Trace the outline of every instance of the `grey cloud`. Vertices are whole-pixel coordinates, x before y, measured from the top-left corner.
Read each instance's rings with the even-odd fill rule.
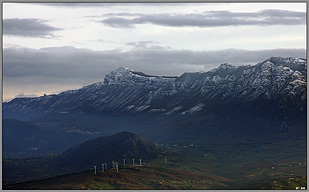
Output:
[[[4,19],[3,22],[3,34],[6,35],[16,36],[29,37],[38,37],[40,38],[45,37],[54,37],[53,32],[54,32],[61,29],[46,24],[44,20],[36,19],[24,19],[15,18],[11,19]]]
[[[91,41],[95,42],[106,43],[118,43],[116,42],[111,40],[103,39],[96,39]]]
[[[116,16],[120,17],[118,16],[130,17],[143,16],[143,14],[134,13],[130,13],[122,12],[120,13],[111,13],[103,14],[102,17],[107,17]]]
[[[159,42],[151,41],[139,41],[137,42],[127,42],[126,45],[133,46],[133,47],[138,49],[143,48],[149,48],[150,46],[155,47],[151,45],[156,44]]]
[[[176,27],[183,27],[187,26],[196,27],[212,27],[229,26],[252,25],[294,25],[305,24],[306,14],[305,12],[290,11],[284,10],[269,9],[256,12],[242,12],[220,11],[209,11],[201,13],[195,14],[173,14],[167,13],[147,15],[148,14],[140,15],[136,15],[135,18],[122,18],[126,16],[124,13],[120,13],[119,15],[115,14],[111,17],[99,21],[112,27],[133,27],[134,25],[141,24],[150,23],[156,25]],[[131,13],[130,16],[134,16]]]
[[[48,81],[54,81],[61,79],[61,83],[66,79],[74,79],[79,82],[90,81],[103,80],[104,75],[118,67],[125,66],[136,70],[155,75],[179,75],[187,71],[195,71],[204,70],[206,71],[218,66],[222,63],[230,63],[236,65],[255,64],[264,60],[272,56],[280,56],[285,57],[290,56],[301,57],[305,57],[306,53],[305,49],[284,49],[262,50],[255,51],[231,49],[216,51],[202,51],[180,50],[167,49],[157,46],[143,48],[124,52],[118,50],[102,51],[95,51],[84,49],[79,49],[72,47],[58,47],[42,49],[14,48],[6,48],[3,52],[3,77],[36,77],[43,82]]]
[[[126,67],[152,75],[180,75],[185,72],[207,71],[218,66],[222,63],[230,63],[234,65],[240,65],[255,64],[264,60],[272,56],[280,56],[285,57],[289,56],[300,57],[305,57],[306,53],[306,49],[282,49],[251,51],[231,49],[216,51],[203,51],[179,50],[168,49],[157,46],[151,46],[141,49],[136,49],[124,52],[119,50],[100,51],[96,51],[71,47],[53,47],[42,49],[14,48],[5,48],[3,51],[3,88],[7,101],[11,98],[20,93],[24,93],[17,96],[28,96],[33,93],[38,94],[43,94],[40,92],[61,91],[72,89],[77,89],[96,82],[104,80],[104,76],[113,70],[121,66]],[[11,96],[6,96],[10,92]]]
[[[116,2],[90,2],[86,3],[72,2],[64,3],[60,2],[58,3],[36,3],[38,4],[46,6],[61,7],[72,8],[76,8],[83,7],[81,8],[94,7],[121,7],[126,6],[124,7],[137,6],[144,6],[142,7],[151,6],[156,6],[154,7],[163,6],[173,6],[173,7],[178,5],[183,6],[179,3],[175,4],[176,3],[136,3],[128,2],[130,3],[122,2],[124,3]],[[125,10],[124,8],[120,8],[121,10]]]
[[[112,27],[125,28],[133,28],[133,25],[134,23],[133,20],[117,17],[112,17],[107,19],[106,19],[102,21],[101,22]],[[139,24],[137,23],[136,23],[135,24]]]
[[[74,2],[64,3],[60,2],[58,3],[37,3],[37,4],[45,6],[59,7],[62,8],[60,7],[69,8],[88,8],[104,6],[105,7],[110,7],[115,5],[112,3],[94,3],[96,2],[90,3],[82,3]]]
[[[38,97],[38,95],[32,94],[28,94],[30,95],[23,93],[16,95],[15,98],[19,98],[32,97]]]

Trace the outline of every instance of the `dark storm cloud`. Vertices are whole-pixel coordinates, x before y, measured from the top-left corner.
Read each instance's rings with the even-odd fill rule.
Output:
[[[29,37],[40,37],[38,38],[45,37],[54,37],[53,32],[54,32],[61,29],[46,24],[44,20],[36,19],[24,19],[15,18],[11,19],[4,19],[3,22],[3,34],[6,35],[16,36]]]
[[[210,27],[229,26],[252,25],[294,25],[305,24],[306,13],[304,12],[291,11],[283,10],[270,9],[257,12],[242,12],[220,11],[209,11],[201,13],[195,14],[173,14],[167,13],[147,15],[147,14],[142,15],[138,14],[135,15],[135,18],[122,18],[128,16],[133,16],[133,14],[127,15],[125,13],[115,14],[110,17],[100,21],[101,22],[112,27],[133,27],[134,25],[141,24],[150,23],[156,25],[176,27],[183,27],[187,26],[196,27]]]
[[[95,51],[84,49],[79,49],[72,47],[55,47],[36,50],[38,49],[18,48],[6,48],[3,52],[3,77],[12,81],[22,78],[36,79],[38,83],[55,82],[64,82],[74,79],[74,81],[79,83],[86,82],[96,82],[104,79],[104,75],[121,66],[129,67],[137,71],[142,71],[149,74],[156,75],[180,75],[184,72],[189,71],[198,71],[202,70],[206,71],[219,66],[222,63],[230,63],[236,65],[255,64],[264,60],[272,56],[280,56],[285,57],[290,56],[301,57],[305,57],[306,49],[278,49],[254,51],[231,49],[216,51],[202,51],[180,50],[175,50],[158,47],[149,47],[142,49],[137,49],[125,52],[120,50],[100,51]]]

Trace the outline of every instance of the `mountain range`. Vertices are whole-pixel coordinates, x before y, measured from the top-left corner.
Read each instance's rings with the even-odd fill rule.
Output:
[[[223,137],[234,138],[227,140],[233,143],[241,142],[245,140],[255,140],[263,142],[274,140],[298,137],[306,135],[307,97],[307,59],[288,57],[290,58],[272,57],[255,65],[235,66],[225,63],[210,71],[206,72],[185,73],[180,76],[154,76],[122,67],[115,70],[106,75],[103,81],[74,90],[65,91],[59,94],[30,98],[16,98],[9,102],[3,103],[3,117],[27,121],[44,130],[61,130],[69,135],[65,138],[73,144],[79,144],[81,140],[77,141],[71,138],[70,134],[79,134],[85,140],[105,135],[110,135],[122,131],[132,131],[152,141],[204,140],[220,142]],[[64,144],[64,148],[69,146]]]
[[[63,92],[57,95],[51,95],[34,98],[17,98],[8,103],[3,104],[4,116],[15,116],[19,114],[18,118],[30,116],[36,117],[44,114],[55,113],[68,113],[77,112],[81,113],[94,112],[101,113],[105,112],[118,114],[123,113],[150,112],[163,113],[168,114],[177,113],[182,115],[191,114],[204,108],[203,100],[208,100],[213,99],[218,100],[241,99],[245,101],[249,101],[261,98],[267,100],[271,100],[287,98],[293,98],[302,101],[306,100],[306,87],[307,65],[306,60],[295,58],[285,58],[273,57],[254,66],[241,66],[237,67],[229,64],[222,64],[217,68],[207,72],[185,73],[179,77],[157,76],[147,75],[141,72],[136,72],[131,69],[120,67],[106,76],[103,82],[99,82],[82,88],[77,90],[71,90]],[[173,100],[167,105],[159,105]],[[186,103],[190,104],[188,107]]]

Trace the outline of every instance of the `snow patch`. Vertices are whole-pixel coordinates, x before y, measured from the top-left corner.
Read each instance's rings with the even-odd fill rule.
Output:
[[[166,111],[166,109],[151,109],[150,112],[162,112]]]
[[[184,112],[182,112],[182,115],[185,115],[189,113],[190,114],[195,113],[193,112],[197,112],[201,110],[202,110],[202,109],[205,105],[201,103],[199,103],[199,104]]]
[[[262,71],[268,70],[267,71],[274,69],[272,68],[274,68],[274,64],[271,62],[270,61],[266,61],[262,66]]]
[[[181,107],[175,107],[170,111],[165,114],[169,114],[168,115],[177,111],[183,108]]]
[[[237,67],[227,63],[224,63],[220,65],[218,69],[225,70],[230,69],[234,69]]]
[[[217,83],[223,79],[217,75],[213,77],[212,80],[213,82]]]
[[[137,111],[142,111],[150,107],[151,106],[148,105],[144,106],[136,107],[135,111],[136,110]]]

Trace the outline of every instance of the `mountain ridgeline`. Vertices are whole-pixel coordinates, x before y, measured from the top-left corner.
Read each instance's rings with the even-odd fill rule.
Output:
[[[34,98],[17,98],[7,103],[3,104],[4,117],[23,118],[31,115],[37,117],[44,114],[53,113],[93,112],[97,113],[101,113],[105,112],[117,114],[121,113],[152,112],[156,112],[168,114],[177,113],[184,115],[189,114],[203,109],[207,100],[219,100],[224,101],[234,99],[240,99],[246,102],[259,99],[272,100],[280,100],[285,99],[294,100],[296,105],[295,108],[300,108],[305,103],[306,97],[306,91],[307,65],[306,60],[295,58],[285,58],[273,57],[263,62],[253,66],[241,66],[237,67],[227,64],[222,64],[217,68],[207,72],[189,73],[185,73],[179,77],[172,77],[150,76],[143,73],[122,67],[117,69],[106,76],[103,82],[99,82],[76,90],[65,91],[57,95],[51,95]]]
[[[79,133],[93,138],[104,135],[110,135],[124,130],[131,131],[153,141],[158,140],[168,140],[189,138],[205,140],[212,142],[211,138],[223,136],[270,141],[274,139],[281,139],[302,136],[306,135],[307,97],[307,59],[272,57],[255,65],[240,66],[236,67],[229,64],[222,64],[217,68],[207,72],[185,73],[178,77],[158,76],[147,75],[141,72],[137,72],[131,69],[121,67],[105,76],[104,81],[87,86],[77,90],[69,90],[56,95],[49,95],[33,98],[17,98],[3,104],[3,117],[29,121],[46,129],[62,129],[69,133]]]

